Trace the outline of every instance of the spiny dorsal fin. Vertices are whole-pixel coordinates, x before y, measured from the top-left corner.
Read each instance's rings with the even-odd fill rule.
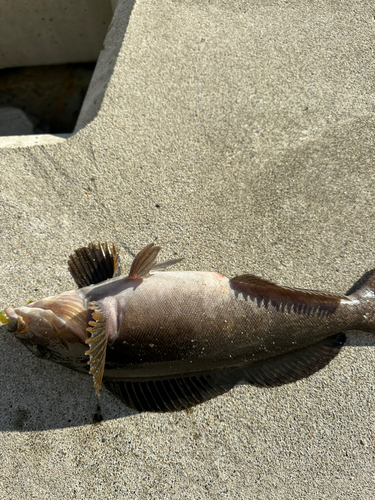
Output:
[[[69,269],[74,280],[79,288],[80,288],[101,282],[119,275],[120,273],[120,262],[118,248],[113,245],[110,248],[107,242],[94,244],[92,241],[87,247],[82,247],[76,250],[70,257],[68,261]]]
[[[105,366],[107,342],[106,327],[106,317],[104,312],[100,308],[97,302],[91,302],[90,307],[93,311],[93,316],[92,314],[93,321],[88,321],[90,326],[86,329],[90,334],[90,338],[84,342],[89,345],[90,349],[84,354],[89,355],[90,358],[88,362],[91,368],[89,374],[93,375],[94,386],[98,395],[100,390]]]
[[[160,412],[175,411],[189,408],[226,392],[230,390],[236,383],[239,379],[237,372],[224,372],[184,377],[180,377],[164,380],[138,381],[120,381],[104,380],[105,386],[117,397],[123,401],[126,405],[139,411],[151,411]]]
[[[142,249],[135,257],[131,266],[129,274],[129,278],[134,279],[139,278],[143,278],[148,275],[148,274],[155,265],[157,256],[161,248],[161,247],[153,245],[155,244],[153,242]]]

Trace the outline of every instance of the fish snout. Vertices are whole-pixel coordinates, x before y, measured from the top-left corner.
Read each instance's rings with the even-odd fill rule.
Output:
[[[29,329],[28,326],[28,317],[23,318],[22,316],[18,315],[14,309],[9,307],[4,310],[6,316],[11,320],[5,324],[9,332],[17,334],[22,334],[27,333]]]
[[[10,308],[5,309],[5,314],[12,320],[6,325],[8,330],[16,335],[21,335],[28,334],[37,337],[42,337],[47,340],[48,340],[56,336],[56,322],[57,318],[52,311],[26,306],[14,309]]]

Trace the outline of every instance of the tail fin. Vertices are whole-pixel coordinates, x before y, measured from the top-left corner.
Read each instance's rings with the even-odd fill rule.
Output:
[[[375,269],[372,269],[364,274],[348,291],[345,295],[349,296],[351,299],[358,300],[359,304],[360,314],[362,314],[362,322],[360,330],[375,333]]]

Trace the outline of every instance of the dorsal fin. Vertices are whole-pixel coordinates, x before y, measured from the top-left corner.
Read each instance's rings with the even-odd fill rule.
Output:
[[[231,282],[236,282],[247,283],[255,285],[267,286],[272,285],[270,286],[278,287],[278,285],[273,282],[254,275],[248,274],[242,274],[244,275],[237,276],[230,279]]]
[[[113,245],[110,248],[107,242],[94,244],[92,241],[87,247],[82,247],[76,250],[70,257],[68,261],[69,270],[78,287],[80,288],[101,282],[119,275],[120,273],[120,262],[118,248]]]
[[[90,349],[84,353],[90,357],[88,363],[91,367],[89,374],[93,375],[94,386],[98,395],[100,390],[105,366],[107,342],[106,327],[106,317],[104,313],[96,302],[91,302],[90,307],[93,311],[92,317],[94,321],[89,321],[89,326],[87,329],[91,337],[84,342],[89,345]]]
[[[105,380],[104,384],[114,395],[123,401],[126,405],[139,411],[175,411],[189,408],[229,391],[238,381],[245,380],[251,384],[261,387],[274,387],[297,381],[307,377],[326,366],[339,352],[345,341],[345,334],[338,333],[316,344],[253,364],[241,369],[233,369],[227,371],[160,380],[136,381]]]
[[[232,287],[236,295],[241,294],[245,299],[249,298],[257,302],[258,306],[268,308],[270,305],[281,311],[293,312],[297,314],[309,315],[315,313],[325,315],[329,315],[334,313],[339,305],[341,300],[351,300],[344,295],[336,295],[328,293],[280,286],[272,282],[250,274],[245,274],[231,279]]]

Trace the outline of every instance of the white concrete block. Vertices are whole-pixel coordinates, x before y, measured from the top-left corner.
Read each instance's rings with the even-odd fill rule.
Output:
[[[0,108],[0,136],[25,135],[32,134],[34,129],[33,124],[23,110],[17,108],[9,107]]]
[[[103,46],[103,42],[111,20],[115,3],[111,0],[2,0],[0,7],[0,68],[55,64],[96,61]]]

